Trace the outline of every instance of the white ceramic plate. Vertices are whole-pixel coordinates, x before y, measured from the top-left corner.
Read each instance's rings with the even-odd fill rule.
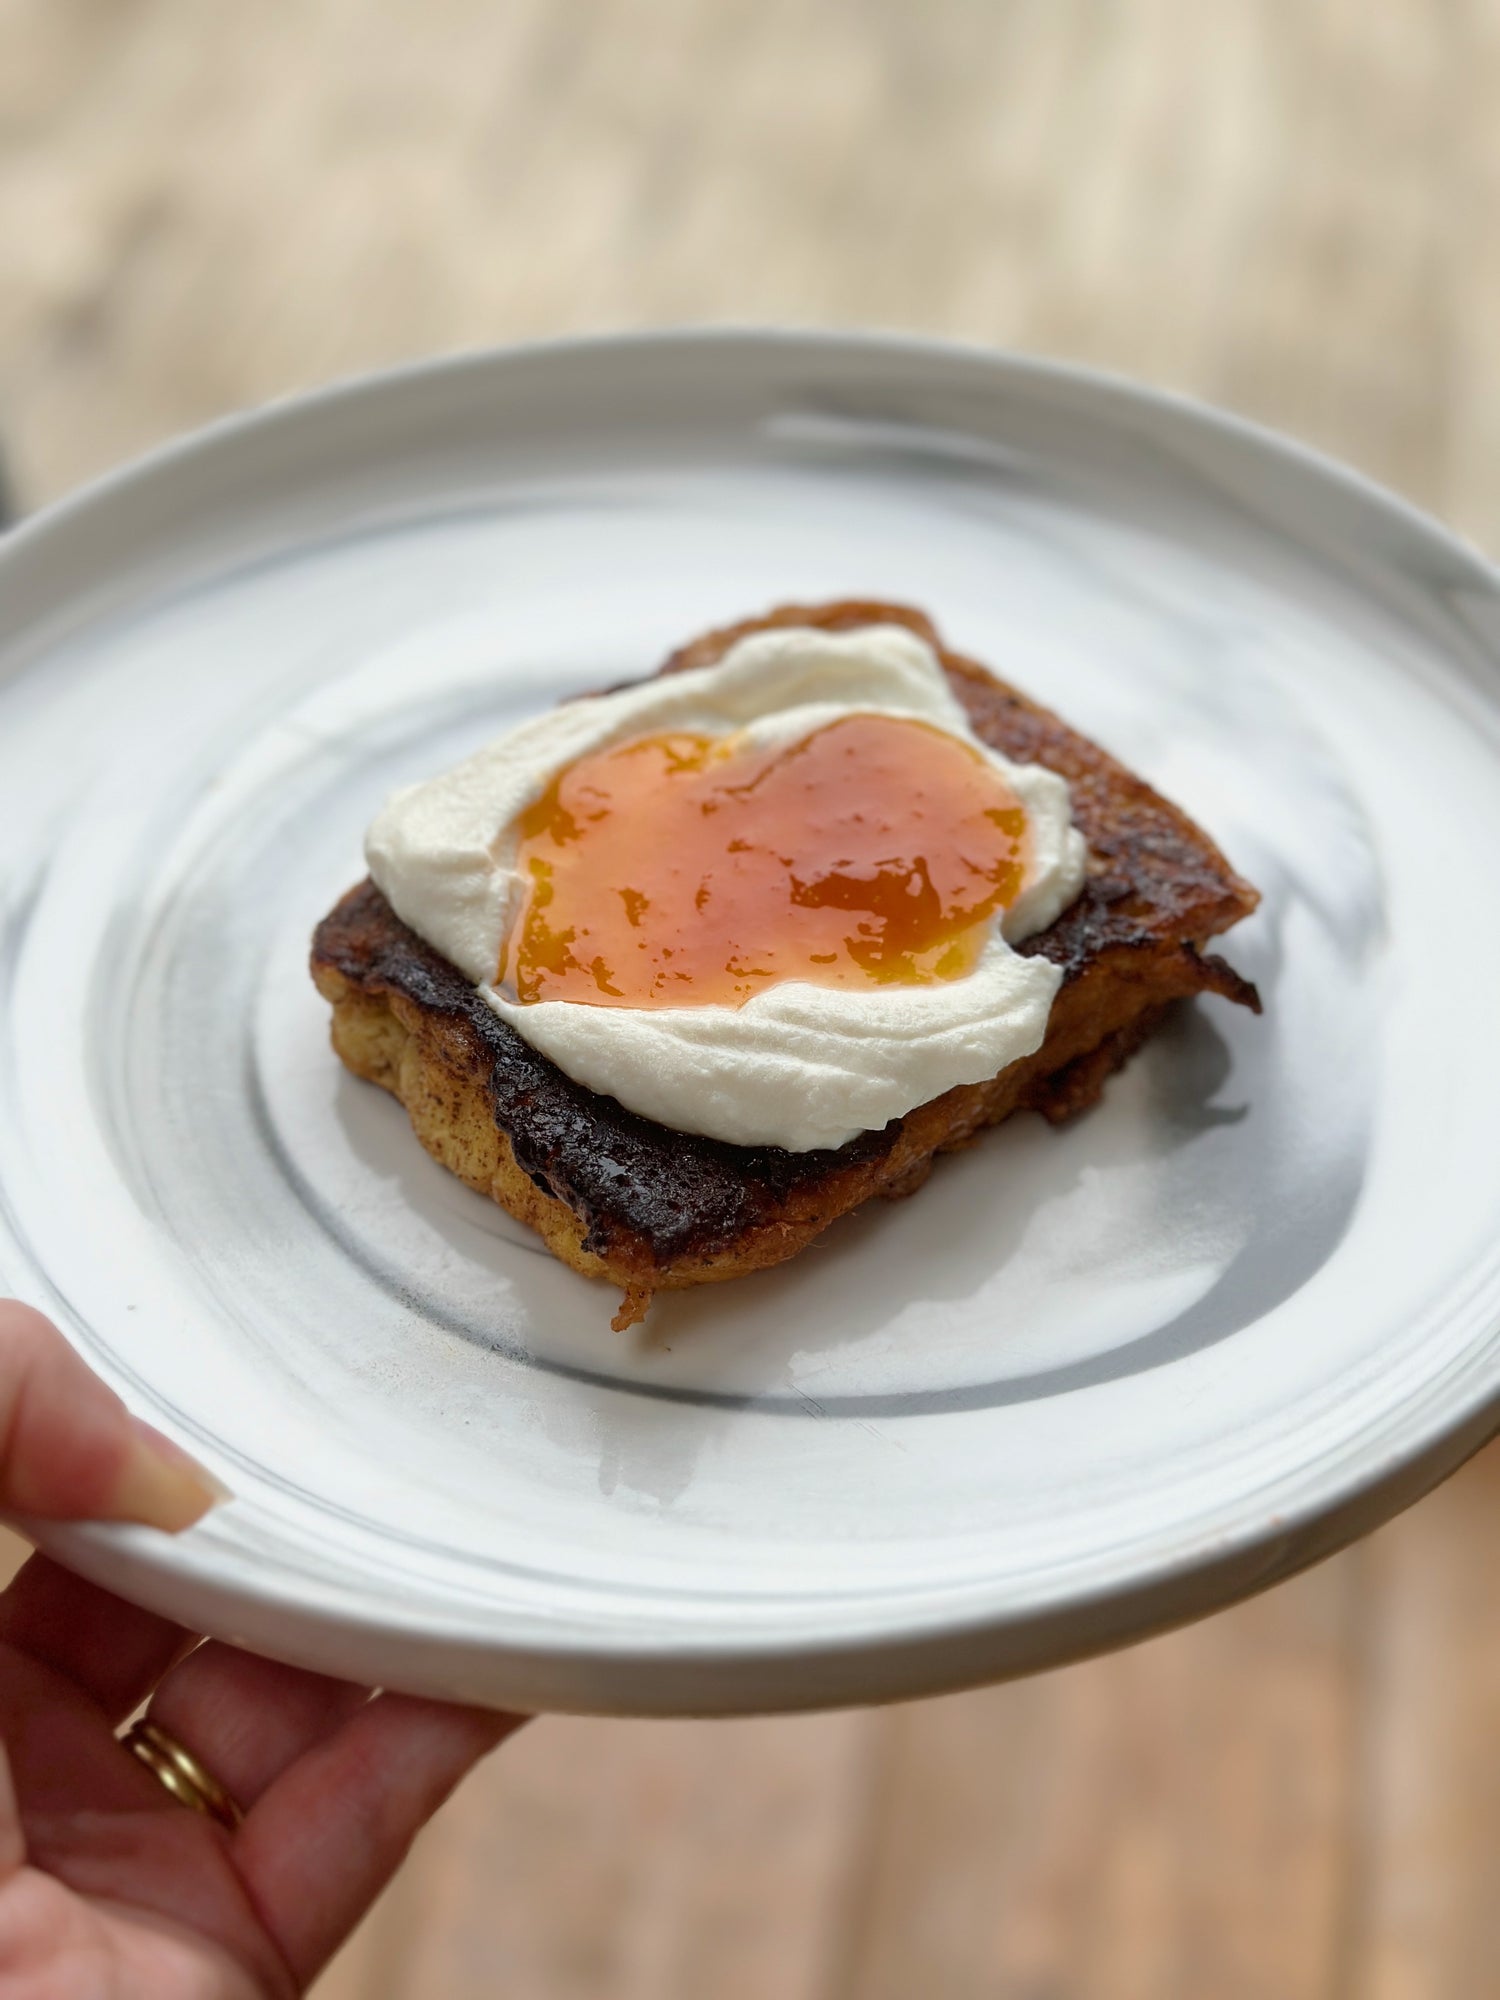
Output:
[[[1494,1428],[1500,1403],[1500,926],[1500,592],[1493,572],[1439,529],[1349,475],[1239,423],[1079,372],[901,340],[728,333],[602,341],[465,359],[356,385],[210,431],[94,488],[0,542],[0,773],[4,861],[0,998],[0,1279],[55,1314],[98,1370],[229,1480],[238,1498],[181,1542],[112,1529],[47,1533],[67,1561],[188,1623],[342,1675],[502,1704],[649,1712],[791,1707],[894,1697],[1045,1665],[1223,1605],[1365,1530],[1437,1479]],[[1021,1119],[939,1170],[915,1201],[850,1218],[788,1269],[657,1304],[647,1340],[610,1332],[614,1295],[575,1276],[421,1154],[397,1105],[341,1072],[303,962],[313,921],[360,871],[360,831],[381,797],[560,695],[649,671],[680,638],[778,599],[898,596],[1103,742],[1202,820],[1266,898],[1227,949],[1266,997],[1263,1020],[1208,1000],[1185,1013],[1072,1129]]]

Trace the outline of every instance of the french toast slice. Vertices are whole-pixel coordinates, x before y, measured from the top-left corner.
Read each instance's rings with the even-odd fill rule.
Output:
[[[311,975],[333,1010],[332,1045],[349,1070],[397,1096],[428,1153],[535,1231],[565,1264],[622,1288],[618,1329],[642,1319],[654,1292],[733,1278],[792,1258],[834,1220],[876,1195],[902,1197],[922,1186],[938,1153],[969,1145],[982,1129],[1024,1109],[1061,1122],[1096,1101],[1108,1076],[1148,1037],[1173,1002],[1210,991],[1260,1011],[1256,988],[1202,947],[1254,909],[1259,898],[1195,824],[1114,759],[978,664],[946,649],[923,613],[898,605],[852,600],[814,606],[793,605],[704,635],[668,658],[662,673],[711,664],[746,633],[801,624],[842,631],[878,623],[901,623],[934,646],[977,735],[1015,762],[1044,764],[1069,780],[1075,821],[1089,845],[1088,875],[1077,899],[1049,928],[1018,947],[1050,958],[1064,973],[1040,1048],[985,1082],[958,1087],[836,1150],[794,1153],[770,1146],[742,1147],[665,1128],[572,1081],[493,1012],[463,975],[401,922],[371,880],[352,888],[316,928]]]

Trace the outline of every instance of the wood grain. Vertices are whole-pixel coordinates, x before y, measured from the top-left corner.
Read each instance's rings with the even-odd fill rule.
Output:
[[[1500,551],[1500,0],[715,0],[592,0],[269,0],[233,10],[190,0],[0,0],[0,416],[21,494],[33,504],[182,427],[334,375],[432,351],[570,329],[715,319],[890,323],[1073,356],[1216,399],[1334,450]],[[1500,1507],[1500,1457],[1491,1454],[1364,1549],[1206,1626],[1040,1682],[882,1714],[720,1726],[542,1722],[462,1792],[320,1989],[329,2000],[797,1995],[859,2000],[923,1993],[1025,2000],[1482,2000],[1500,1988],[1500,1905],[1488,1885],[1500,1847],[1500,1594],[1488,1550]]]
[[[1355,1790],[1358,1566],[1346,1562],[1206,1624],[1124,1655],[1011,1688],[905,1708],[887,1719],[887,1768],[876,1844],[845,1993],[886,2000],[928,1989],[952,2000],[995,1994],[1078,1996],[1077,2000],[1311,1999],[1332,1992],[1341,1945],[1346,1856]]]
[[[1500,1454],[1493,1448],[1421,1506],[1383,1532],[1368,1547],[1370,1590],[1364,1670],[1368,1687],[1366,1725],[1362,1737],[1363,1802],[1350,1877],[1359,1903],[1352,1926],[1348,1993],[1372,2000],[1446,2000],[1446,1995],[1485,1996],[1500,1988],[1500,1901],[1495,1892],[1496,1857],[1500,1850],[1500,1599],[1493,1551],[1500,1514]]]

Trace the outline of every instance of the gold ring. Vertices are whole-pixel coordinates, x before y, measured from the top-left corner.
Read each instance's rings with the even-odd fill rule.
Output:
[[[233,1833],[242,1823],[245,1814],[228,1792],[193,1754],[148,1718],[137,1721],[123,1738],[124,1746],[156,1776],[172,1797]]]

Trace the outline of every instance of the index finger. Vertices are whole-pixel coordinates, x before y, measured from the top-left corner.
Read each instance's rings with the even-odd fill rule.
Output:
[[[381,1693],[280,1775],[252,1808],[233,1842],[236,1865],[299,1982],[309,1982],[333,1954],[399,1866],[415,1836],[477,1761],[525,1721],[526,1717],[468,1709],[411,1697]]]

